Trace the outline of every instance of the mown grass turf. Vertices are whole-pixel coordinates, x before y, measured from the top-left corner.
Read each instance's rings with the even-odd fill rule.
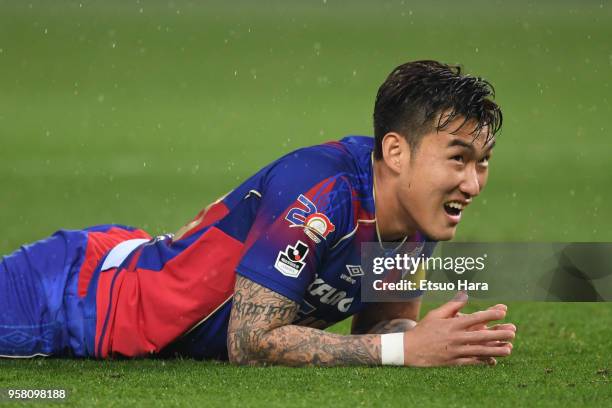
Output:
[[[154,234],[176,230],[203,207],[275,157],[297,147],[334,139],[348,133],[371,134],[371,109],[376,89],[393,66],[408,60],[430,58],[463,63],[467,69],[494,82],[506,122],[492,161],[490,183],[482,197],[467,212],[456,239],[467,241],[612,241],[612,163],[609,137],[612,15],[610,4],[597,2],[469,2],[416,5],[405,2],[334,2],[214,3],[145,1],[128,2],[0,1],[0,253],[7,253],[26,242],[42,238],[57,229],[115,222],[144,227]],[[129,405],[362,405],[517,406],[528,405],[609,405],[612,398],[609,380],[612,312],[609,304],[513,304],[508,318],[520,325],[513,356],[495,368],[408,369],[376,368],[303,369],[230,367],[224,364],[189,361],[0,361],[0,387],[67,387],[71,393],[67,404]],[[346,332],[347,322],[333,329]]]
[[[514,355],[492,368],[464,367],[427,369],[401,368],[330,368],[234,367],[223,363],[186,360],[88,361],[53,360],[0,361],[0,383],[2,387],[39,388],[64,388],[68,390],[67,405],[111,405],[176,406],[196,405],[205,406],[408,406],[570,406],[608,406],[612,398],[612,388],[610,358],[610,329],[608,324],[612,319],[612,304],[569,304],[551,303],[546,304],[512,304],[507,319],[517,323],[520,329],[515,344]],[[347,332],[345,324],[335,327],[336,331]]]

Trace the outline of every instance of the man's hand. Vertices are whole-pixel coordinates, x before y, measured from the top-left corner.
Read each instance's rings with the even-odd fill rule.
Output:
[[[412,330],[405,332],[404,345],[405,365],[422,367],[429,366],[488,364],[496,364],[495,357],[509,356],[512,350],[512,346],[510,342],[515,336],[516,327],[511,324],[505,324],[488,327],[487,323],[505,318],[506,310],[505,305],[497,305],[483,311],[479,311],[471,314],[460,314],[459,310],[467,303],[467,294],[459,293],[456,298],[442,306],[429,312]]]
[[[473,331],[480,330],[510,330],[516,332],[516,326],[511,323],[507,323],[503,324],[498,324],[491,326],[486,325],[488,324],[479,324],[471,327],[468,329]],[[502,341],[491,341],[493,342],[484,343],[491,346],[506,346],[512,349],[514,345],[510,342]],[[503,304],[498,304],[488,308],[488,310],[500,310],[507,311],[507,306]],[[494,357],[488,357],[486,358],[482,358],[483,361],[490,365],[495,365],[498,363]],[[455,317],[465,316],[465,314],[461,313],[457,313]]]

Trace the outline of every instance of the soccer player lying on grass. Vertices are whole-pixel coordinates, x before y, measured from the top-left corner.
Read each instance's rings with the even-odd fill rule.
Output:
[[[105,358],[118,356],[135,357],[151,355],[225,359],[238,364],[330,365],[362,365],[395,364],[418,366],[494,364],[497,357],[511,354],[514,324],[487,325],[506,316],[504,304],[463,316],[458,312],[467,301],[465,294],[429,313],[417,324],[420,302],[366,304],[361,301],[361,243],[383,241],[435,241],[452,239],[464,209],[486,185],[490,154],[503,117],[499,108],[492,100],[493,90],[485,80],[461,74],[459,68],[428,60],[402,64],[391,73],[378,91],[374,114],[375,138],[354,136],[292,152],[267,166],[206,209],[174,235],[151,237],[143,230],[117,225],[98,226],[79,231],[59,231],[49,238],[24,247],[3,258],[0,268],[0,355],[11,357],[48,355]],[[320,330],[353,315],[352,335],[337,335]]]

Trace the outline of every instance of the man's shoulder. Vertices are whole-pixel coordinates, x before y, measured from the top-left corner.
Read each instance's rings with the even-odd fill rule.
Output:
[[[345,167],[364,167],[366,170],[370,168],[371,155],[374,147],[374,138],[366,136],[347,136],[339,140],[329,141],[321,144],[305,147],[292,152],[289,156],[300,157],[307,159],[315,160],[333,167],[334,165],[338,168]]]
[[[285,214],[280,217],[289,221],[293,225],[305,225],[318,230],[325,235],[333,230],[342,235],[352,230],[357,219],[363,218],[363,212],[373,213],[371,153],[368,146],[368,138],[349,137],[340,140],[302,148],[285,155],[269,165],[261,174],[261,195],[264,199],[263,205],[270,213]]]
[[[255,196],[262,198],[261,204],[266,213],[277,215],[287,211],[297,214],[296,218],[303,219],[314,214],[323,214],[334,222],[344,223],[349,230],[354,228],[354,220],[361,218],[364,211],[373,214],[374,208],[372,189],[372,177],[371,156],[373,139],[368,137],[350,136],[340,140],[298,149],[285,155],[266,166],[235,189],[224,201],[231,207],[245,198]]]
[[[301,184],[315,184],[326,179],[333,179],[342,178],[350,184],[354,184],[357,189],[372,177],[371,157],[373,146],[373,138],[364,136],[349,136],[340,140],[323,143],[298,149],[281,157],[270,165],[269,170],[275,176],[287,177],[291,182]]]

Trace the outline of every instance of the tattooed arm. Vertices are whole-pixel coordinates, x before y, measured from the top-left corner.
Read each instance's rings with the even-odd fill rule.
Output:
[[[291,324],[297,313],[299,305],[281,295],[238,275],[236,283],[232,310],[229,325],[227,343],[230,362],[238,364],[278,364],[295,366],[308,365],[326,366],[343,365],[375,365],[381,363],[380,342],[380,335],[356,335],[346,336],[329,333],[321,330],[293,325]]]
[[[381,336],[377,334],[368,334],[344,336],[329,333],[316,329],[291,325],[299,308],[296,303],[245,278],[237,276],[233,305],[228,330],[227,344],[230,361],[237,364],[267,364],[332,366],[337,365],[370,365],[381,364]],[[488,329],[473,329],[484,327],[491,321],[502,319],[506,314],[505,305],[498,305],[487,310],[458,316],[458,312],[467,302],[467,297],[455,299],[431,311],[411,330],[404,333],[404,364],[410,366],[429,366],[491,364],[496,360],[492,357],[507,356],[513,351],[510,342],[514,337],[516,327],[511,324],[501,324]]]

